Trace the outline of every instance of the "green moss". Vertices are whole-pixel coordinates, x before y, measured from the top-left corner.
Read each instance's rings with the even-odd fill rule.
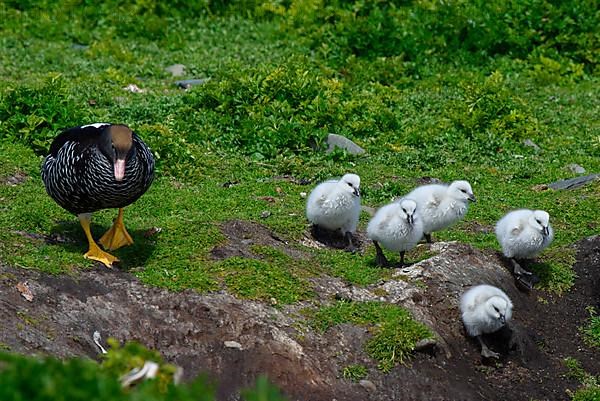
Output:
[[[378,363],[378,368],[385,372],[389,371],[398,363],[403,363],[414,349],[415,344],[420,340],[433,336],[426,326],[412,319],[408,311],[398,306],[379,302],[352,302],[340,301],[330,306],[322,307],[315,311],[308,312],[315,328],[323,332],[335,325],[343,323],[351,323],[369,327],[372,336],[365,345],[366,350]]]
[[[367,367],[363,365],[358,364],[355,364],[344,367],[342,370],[342,377],[345,379],[350,380],[354,382],[357,382],[367,377],[368,371]]]

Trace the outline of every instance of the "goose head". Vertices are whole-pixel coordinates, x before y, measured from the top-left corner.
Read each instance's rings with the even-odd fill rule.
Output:
[[[471,185],[466,181],[460,180],[452,182],[448,189],[448,194],[453,198],[464,202],[469,201],[475,202],[476,200],[472,190]]]
[[[406,220],[409,225],[412,225],[414,222],[417,205],[415,201],[411,199],[402,199],[400,202],[400,217],[405,220]]]
[[[537,230],[545,236],[548,236],[550,232],[549,229],[549,215],[547,212],[540,210],[535,210],[529,219],[529,223],[533,228]]]
[[[339,182],[342,188],[347,191],[360,198],[360,189],[359,191],[360,183],[360,177],[355,174],[345,174]]]
[[[126,161],[131,158],[131,157],[135,151],[133,144],[133,132],[126,125],[111,125],[104,128],[100,138],[99,148],[113,166],[114,177],[116,181],[122,181],[125,175]]]
[[[511,306],[503,297],[495,296],[488,299],[485,305],[487,314],[493,319],[504,325],[511,315],[511,311],[509,310]]]

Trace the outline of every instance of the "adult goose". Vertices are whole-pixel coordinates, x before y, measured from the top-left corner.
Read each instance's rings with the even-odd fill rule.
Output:
[[[113,250],[134,243],[123,224],[123,208],[135,201],[146,192],[152,182],[154,174],[154,157],[145,143],[126,125],[103,123],[97,123],[67,129],[55,138],[42,165],[41,174],[47,192],[61,207],[78,216],[89,244],[89,251],[83,255],[87,258],[99,261],[108,267],[120,260],[99,248],[89,231],[92,212],[108,208],[119,208],[118,215],[111,228],[98,241],[106,250]]]

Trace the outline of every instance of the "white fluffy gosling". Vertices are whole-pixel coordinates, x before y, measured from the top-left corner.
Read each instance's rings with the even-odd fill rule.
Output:
[[[487,333],[492,333],[502,328],[512,318],[512,303],[508,296],[499,288],[489,285],[477,285],[466,291],[462,296],[460,302],[460,308],[464,325],[468,334],[477,338],[481,346],[481,354],[487,358],[498,358],[499,354],[490,350],[483,341],[481,335]]]
[[[435,231],[439,231],[448,227],[464,217],[467,212],[469,201],[475,202],[475,198],[470,184],[466,181],[454,181],[450,185],[436,184],[424,185],[416,188],[405,197],[407,198],[414,199],[417,203],[423,224],[424,235],[428,243],[432,242],[431,237],[431,233]]]
[[[415,247],[423,235],[423,224],[421,219],[417,210],[417,205],[414,200],[404,198],[399,201],[384,206],[379,209],[370,221],[367,228],[367,235],[373,242],[377,251],[376,260],[376,264],[380,266],[388,266],[389,264],[379,244],[379,243],[388,250],[400,253],[400,267],[404,265],[404,256],[406,251]]]
[[[347,240],[348,244],[347,249],[352,250],[356,249],[352,243],[352,235],[356,230],[358,223],[361,208],[360,201],[360,177],[355,174],[346,174],[339,180],[328,180],[318,185],[310,194],[307,200],[306,211],[307,219],[317,228],[323,228],[331,231],[340,230]]]
[[[500,245],[501,245],[503,254],[512,261],[515,275],[531,274],[520,266],[515,259],[526,259],[534,257],[552,242],[554,235],[553,229],[549,223],[549,214],[541,210],[535,210],[522,209],[509,212],[496,223],[496,236]]]

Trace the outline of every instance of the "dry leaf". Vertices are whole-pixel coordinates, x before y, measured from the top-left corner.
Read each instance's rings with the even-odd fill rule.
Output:
[[[32,302],[33,298],[33,294],[29,288],[28,283],[26,282],[19,282],[16,286],[17,289],[21,294],[27,301]]]

